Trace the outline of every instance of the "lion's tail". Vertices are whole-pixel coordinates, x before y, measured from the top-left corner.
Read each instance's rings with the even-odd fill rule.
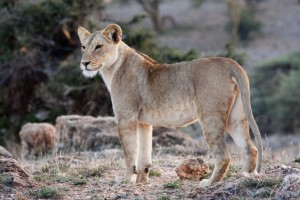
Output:
[[[262,156],[262,151],[263,151],[261,135],[253,115],[251,107],[250,98],[250,89],[249,80],[247,75],[243,68],[238,65],[236,65],[232,67],[232,71],[237,81],[238,86],[241,92],[241,94],[243,105],[244,110],[250,124],[250,126],[252,130],[255,137],[255,140],[258,151],[258,162],[256,168],[257,172],[260,172],[261,168]]]

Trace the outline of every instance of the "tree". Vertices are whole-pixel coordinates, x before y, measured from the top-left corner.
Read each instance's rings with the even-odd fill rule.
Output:
[[[232,43],[235,45],[237,45],[239,41],[238,32],[239,25],[240,23],[241,7],[240,3],[236,0],[227,0],[226,3],[227,3],[228,11],[231,27],[230,31],[231,35]]]
[[[169,15],[165,15],[161,16],[159,8],[159,4],[162,3],[162,0],[136,0],[143,8],[145,12],[149,15],[151,20],[153,24],[154,29],[158,32],[161,32],[164,26],[166,21],[170,21],[173,25],[176,25],[175,19],[171,16]]]

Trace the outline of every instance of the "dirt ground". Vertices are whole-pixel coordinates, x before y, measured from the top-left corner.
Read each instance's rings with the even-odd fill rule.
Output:
[[[224,50],[225,45],[230,39],[229,33],[225,29],[228,19],[225,1],[208,1],[198,8],[193,8],[191,1],[173,0],[164,2],[160,8],[162,15],[167,14],[173,16],[176,20],[178,27],[172,27],[168,23],[163,33],[157,36],[158,43],[177,49],[185,51],[194,48],[203,55],[216,55]],[[257,35],[246,45],[242,44],[237,48],[239,52],[247,53],[246,67],[252,67],[267,60],[296,51],[300,51],[300,5],[297,0],[265,0],[259,4],[257,18],[263,24],[261,32]],[[116,2],[109,6],[106,10],[107,14],[120,21],[131,19],[135,14],[143,13],[142,8],[138,4],[131,2],[125,6]],[[152,24],[148,18],[139,26],[151,30]]]
[[[269,145],[265,143],[265,147],[263,166],[260,178],[242,175],[242,156],[240,150],[233,144],[229,142],[228,146],[232,157],[232,162],[226,177],[222,182],[210,187],[203,189],[198,187],[199,181],[181,181],[176,174],[175,170],[185,159],[201,157],[212,169],[214,161],[211,154],[203,155],[178,155],[168,154],[157,151],[153,156],[153,166],[150,172],[150,179],[149,184],[145,185],[134,184],[125,179],[124,174],[125,170],[123,153],[121,149],[109,149],[98,152],[79,152],[43,157],[36,160],[20,160],[19,163],[27,169],[36,181],[39,187],[30,189],[17,189],[7,186],[0,185],[1,190],[5,192],[0,195],[0,199],[73,199],[133,199],[138,200],[155,199],[159,200],[176,199],[255,199],[259,198],[268,199],[274,199],[278,194],[287,175],[291,173],[296,173],[300,175],[300,162],[294,162],[300,151],[300,143],[291,144],[289,140],[284,147],[276,149],[272,149],[272,140],[276,140],[276,138],[270,138]],[[54,191],[53,194],[49,192],[40,192],[44,189]]]

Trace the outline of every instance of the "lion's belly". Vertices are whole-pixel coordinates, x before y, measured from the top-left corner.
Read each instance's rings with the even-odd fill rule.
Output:
[[[197,110],[194,104],[195,103],[190,103],[186,104],[182,104],[166,106],[160,106],[157,108],[142,108],[138,116],[138,120],[143,123],[149,124],[155,126],[161,126],[171,128],[183,127],[188,125],[197,121]]]

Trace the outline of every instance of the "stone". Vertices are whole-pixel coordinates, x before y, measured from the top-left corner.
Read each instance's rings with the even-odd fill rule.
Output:
[[[206,175],[210,172],[208,165],[200,158],[196,158],[198,159],[190,159],[186,160],[178,167],[175,170],[178,176],[181,180],[186,180],[186,179],[190,180],[194,180],[198,181],[200,180]]]
[[[153,148],[159,149],[160,152],[176,155],[180,154],[187,155],[192,155],[190,154],[198,155],[202,155],[206,153],[207,152],[207,148],[206,144],[202,144],[199,140],[195,139],[193,139],[190,135],[179,130],[168,129],[164,128],[161,128],[157,130],[154,130],[153,135]]]
[[[15,159],[9,158],[0,157],[0,174],[1,182],[5,184],[7,186],[15,187],[30,188],[35,187],[38,185],[37,184],[33,179],[26,169],[23,168]]]
[[[56,130],[54,126],[48,123],[25,123],[27,124],[23,125],[19,134],[21,139],[22,149],[22,155],[26,157],[38,156],[48,152],[51,150],[53,151],[56,148],[57,140]]]
[[[116,146],[120,146],[119,138],[117,134],[117,125],[113,117],[99,117],[95,118],[90,116],[68,115],[66,116],[61,116],[56,119],[56,126],[58,137],[60,150],[68,150],[72,149],[77,150],[87,150],[96,151],[103,150],[107,148],[113,148]]]
[[[9,151],[2,146],[0,146],[0,156],[2,156],[8,158],[12,158],[13,156]]]
[[[121,147],[117,131],[117,124],[114,117],[97,117],[73,115],[68,115],[64,116],[61,116],[56,119],[56,128],[59,142],[58,146],[59,150],[66,151],[74,150],[75,151],[83,151],[87,150],[94,151],[101,151],[107,149],[113,149]],[[189,135],[177,130],[172,130],[164,128],[161,128],[153,130],[153,147],[157,149],[161,152],[167,153],[178,154],[184,153],[188,154],[192,153],[201,154],[205,153],[206,151],[198,140],[193,139]]]
[[[279,189],[276,193],[276,195],[274,199],[295,199],[300,199],[300,174],[290,174],[286,176],[285,176],[283,181]]]

